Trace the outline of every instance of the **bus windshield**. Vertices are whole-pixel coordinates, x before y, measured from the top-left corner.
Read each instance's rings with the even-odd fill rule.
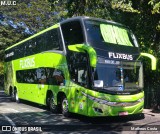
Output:
[[[96,68],[95,67],[94,76],[94,86],[103,88],[107,90],[118,91],[134,91],[138,89],[143,88],[143,83],[142,64],[139,62],[126,62],[122,61],[106,60],[99,60],[99,61]]]
[[[125,27],[121,26],[123,25],[118,25],[115,23],[108,23],[104,21],[91,20],[85,19],[84,22],[86,30],[87,36],[87,42],[94,47],[100,48],[102,44],[103,45],[105,44],[116,45],[120,45],[134,47],[138,47],[138,44],[135,38],[135,37],[131,31]]]

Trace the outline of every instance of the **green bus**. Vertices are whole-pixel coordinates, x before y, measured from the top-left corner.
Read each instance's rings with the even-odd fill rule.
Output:
[[[146,56],[150,58],[152,70],[156,70],[156,58],[150,54],[144,53],[140,53],[139,46],[135,36],[129,28],[118,23],[96,18],[81,16],[83,17],[74,17],[63,21],[40,32],[10,47],[5,50],[5,93],[11,96],[12,100],[17,102],[21,99],[48,106],[53,113],[62,112],[63,116],[68,116],[72,113],[77,113],[83,115],[92,117],[101,116],[120,116],[141,113],[143,110],[144,102],[143,79],[143,67],[140,56]]]

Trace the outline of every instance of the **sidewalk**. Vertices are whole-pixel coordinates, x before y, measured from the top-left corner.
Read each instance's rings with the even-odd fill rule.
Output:
[[[144,114],[154,116],[159,116],[160,118],[160,110],[147,109],[144,109],[143,112]]]

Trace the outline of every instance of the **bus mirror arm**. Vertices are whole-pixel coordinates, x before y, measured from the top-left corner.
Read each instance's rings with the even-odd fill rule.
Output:
[[[147,57],[151,59],[151,68],[152,70],[156,70],[157,60],[154,56],[148,53],[140,53],[140,57],[141,56]]]

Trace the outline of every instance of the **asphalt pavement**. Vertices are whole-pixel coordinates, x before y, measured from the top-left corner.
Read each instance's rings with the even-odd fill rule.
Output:
[[[61,114],[54,114],[47,110],[47,108],[42,106],[37,105],[27,102],[23,102],[19,104],[15,102],[11,102],[9,96],[5,95],[3,90],[0,90],[0,126],[5,125],[17,126],[22,125],[21,127],[30,126],[34,126],[36,125],[40,127],[42,126],[43,132],[39,131],[40,132],[32,132],[34,134],[39,134],[37,133],[44,134],[63,134],[67,133],[74,134],[86,133],[95,134],[99,133],[99,134],[103,133],[116,134],[148,134],[152,133],[156,134],[160,133],[160,110],[144,109],[143,114],[143,116],[139,119],[134,119],[136,120],[131,119],[119,118],[94,118],[94,119],[82,116],[74,115],[70,118],[66,118]],[[158,131],[154,130],[146,130],[149,129],[156,129],[157,127]],[[22,132],[20,131],[13,132],[21,134]],[[25,134],[31,133],[31,132],[24,132],[22,133]],[[68,130],[72,130],[73,131],[68,131]],[[1,130],[0,133],[2,133]]]

